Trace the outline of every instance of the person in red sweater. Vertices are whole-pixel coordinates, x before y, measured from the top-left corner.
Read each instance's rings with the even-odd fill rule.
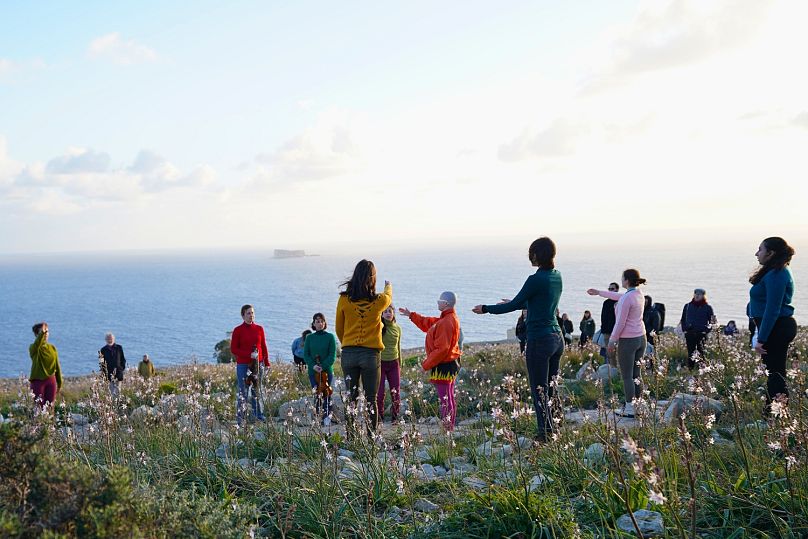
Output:
[[[402,307],[398,310],[402,315],[407,316],[416,326],[427,334],[425,342],[426,357],[421,365],[424,371],[430,371],[430,382],[434,384],[439,398],[441,420],[448,431],[453,431],[456,417],[456,408],[454,396],[454,384],[460,368],[459,360],[462,353],[459,346],[460,328],[460,323],[455,311],[457,296],[452,292],[443,292],[437,302],[438,308],[441,313],[439,317],[426,317]]]
[[[244,322],[233,330],[231,340],[231,352],[236,357],[237,369],[237,421],[240,426],[242,421],[248,397],[251,403],[253,418],[262,422],[266,420],[262,409],[262,397],[260,392],[262,373],[261,364],[267,369],[270,365],[264,329],[254,322],[255,318],[254,307],[248,304],[241,307],[241,315]],[[253,375],[257,377],[258,383],[248,385],[247,377]],[[258,372],[252,373],[250,367],[254,362],[259,365]]]

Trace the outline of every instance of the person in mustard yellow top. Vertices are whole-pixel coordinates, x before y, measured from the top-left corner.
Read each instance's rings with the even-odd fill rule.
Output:
[[[46,322],[36,323],[32,328],[35,338],[34,343],[29,346],[29,354],[32,361],[32,365],[29,378],[31,390],[40,406],[53,405],[57,393],[62,387],[63,379],[57,351],[55,346],[48,342],[49,328]]]
[[[362,259],[356,266],[352,277],[341,285],[346,288],[339,296],[335,320],[335,332],[342,345],[341,365],[345,376],[346,387],[349,391],[349,404],[355,407],[359,394],[359,383],[361,379],[368,414],[368,431],[371,436],[378,426],[378,416],[376,408],[376,400],[381,368],[381,352],[383,348],[381,315],[392,302],[392,284],[386,280],[383,294],[376,294],[376,268],[372,261]],[[352,414],[346,410],[346,429],[349,436],[354,434],[354,426]]]
[[[456,416],[456,408],[454,396],[454,384],[460,368],[459,360],[462,353],[459,346],[460,330],[460,323],[455,311],[457,297],[455,293],[447,291],[442,293],[437,302],[441,317],[426,317],[405,308],[400,308],[399,312],[410,319],[417,327],[426,333],[425,348],[427,354],[421,366],[424,371],[430,371],[430,382],[434,384],[439,398],[440,413],[445,429],[453,432]]]

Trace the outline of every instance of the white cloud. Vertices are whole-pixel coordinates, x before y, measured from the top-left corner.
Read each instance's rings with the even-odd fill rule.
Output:
[[[93,40],[90,44],[88,50],[88,54],[93,58],[108,60],[120,65],[126,65],[149,62],[153,61],[157,59],[157,53],[152,49],[133,40],[124,40],[117,31],[99,37]]]
[[[501,161],[519,161],[531,157],[553,157],[567,155],[574,151],[576,138],[589,130],[586,126],[573,124],[565,119],[557,119],[547,128],[536,133],[530,133],[527,129],[510,142],[500,146],[498,154]]]
[[[808,111],[804,111],[795,116],[792,121],[793,125],[807,129],[808,129]]]
[[[92,149],[74,148],[69,148],[66,155],[56,157],[47,162],[46,172],[59,175],[66,174],[104,173],[109,169],[110,163],[110,157],[107,153],[101,152],[96,152]]]
[[[0,58],[0,77],[11,72],[14,69],[15,65],[12,61],[4,58]]]

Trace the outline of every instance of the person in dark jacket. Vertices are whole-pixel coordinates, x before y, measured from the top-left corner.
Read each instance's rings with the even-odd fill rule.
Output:
[[[723,332],[725,336],[736,336],[739,332],[736,322],[734,320],[730,320],[724,328]]]
[[[108,378],[110,393],[116,398],[119,394],[119,383],[123,381],[126,365],[126,361],[123,349],[121,345],[115,343],[115,335],[109,332],[105,336],[106,345],[99,351],[102,372]]]
[[[605,345],[608,341],[616,322],[616,312],[615,308],[617,301],[610,299],[605,299],[602,305],[601,316],[601,340],[602,344],[600,350],[600,355],[607,361],[608,357],[607,349]],[[608,285],[608,291],[613,292],[618,292],[620,287],[618,283],[613,282]]]
[[[590,311],[586,310],[580,323],[579,327],[581,334],[579,341],[579,348],[583,348],[587,342],[591,341],[595,333],[596,325]]]
[[[563,313],[561,317],[561,326],[564,340],[567,345],[571,345],[573,341],[572,334],[574,330],[574,326],[567,313]]]
[[[661,315],[655,307],[651,296],[646,295],[643,313],[643,322],[645,327],[647,342],[654,347],[656,346],[655,337],[661,330]]]
[[[693,356],[697,352],[701,358],[704,356],[704,349],[708,334],[711,329],[711,324],[717,323],[712,306],[707,302],[705,289],[697,288],[694,292],[693,299],[684,306],[680,323],[686,342],[688,354],[687,364],[691,370],[697,367],[697,359]]]
[[[526,323],[527,313],[527,309],[523,309],[517,321],[515,331],[515,337],[519,340],[520,346],[520,353],[524,356],[527,337],[527,328]]]

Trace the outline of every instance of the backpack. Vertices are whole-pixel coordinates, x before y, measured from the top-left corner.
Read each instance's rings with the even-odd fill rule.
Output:
[[[665,321],[666,309],[665,304],[659,303],[654,303],[653,308],[659,314],[660,318],[660,326],[659,333],[663,332],[665,325]]]

